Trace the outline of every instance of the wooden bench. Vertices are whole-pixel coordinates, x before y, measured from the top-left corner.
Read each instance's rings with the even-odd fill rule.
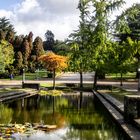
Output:
[[[40,90],[40,84],[38,83],[23,83],[22,86],[22,88],[31,88],[35,89]]]

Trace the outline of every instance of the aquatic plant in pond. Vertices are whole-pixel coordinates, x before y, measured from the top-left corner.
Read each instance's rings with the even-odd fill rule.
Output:
[[[39,93],[41,95],[45,95],[56,96],[60,96],[64,93],[60,90],[40,90]]]

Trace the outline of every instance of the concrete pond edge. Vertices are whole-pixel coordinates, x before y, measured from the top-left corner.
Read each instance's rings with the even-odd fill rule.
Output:
[[[102,103],[102,104],[113,118],[120,128],[120,129],[124,130],[123,131],[127,136],[130,140],[140,140],[140,132],[134,125],[127,123],[124,119],[123,113],[122,115],[116,108],[115,110],[115,108],[108,100],[99,93],[93,90],[93,92],[95,99],[96,99],[100,102]]]

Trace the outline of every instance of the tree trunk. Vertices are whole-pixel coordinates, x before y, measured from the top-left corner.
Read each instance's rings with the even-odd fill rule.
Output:
[[[138,79],[139,77],[138,70],[136,70],[136,74],[135,78]]]
[[[105,73],[104,72],[100,72],[100,74],[98,71],[98,78],[101,79],[105,79]]]
[[[53,96],[52,95],[53,99],[53,116],[55,113],[55,97]]]
[[[81,110],[82,106],[82,96],[83,98],[82,94],[84,93],[80,92],[80,106],[79,106]]]
[[[53,71],[53,89],[55,89],[55,68]]]
[[[121,71],[121,77],[120,86],[124,85],[123,84],[123,75]]]
[[[80,89],[84,88],[83,87],[83,72],[81,70],[80,75]]]
[[[95,72],[94,79],[93,89],[96,89],[97,85],[97,81],[98,75],[97,69]]]

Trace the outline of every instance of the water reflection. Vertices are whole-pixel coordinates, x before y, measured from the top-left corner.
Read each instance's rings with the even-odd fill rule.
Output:
[[[4,124],[2,123],[6,124],[10,123],[12,120],[13,110],[7,107],[6,105],[0,104],[0,124]]]
[[[53,125],[57,125],[57,129],[53,131],[48,132],[38,131],[28,137],[24,135],[15,134],[17,139],[22,137],[22,140],[39,140],[37,139],[46,140],[55,140],[91,140],[122,140],[124,139],[122,133],[118,131],[117,127],[115,125],[108,116],[104,115],[107,113],[100,106],[98,103],[96,108],[94,101],[92,94],[93,93],[84,95],[81,91],[78,95],[58,97],[46,96],[38,96],[38,95],[31,98],[14,101],[7,104],[3,105],[6,111],[5,112],[4,117],[7,111],[8,112],[9,112],[7,116],[11,119],[7,119],[9,124],[10,123],[24,123],[28,122],[33,123],[39,123]],[[3,117],[0,117],[0,121],[6,123]]]

